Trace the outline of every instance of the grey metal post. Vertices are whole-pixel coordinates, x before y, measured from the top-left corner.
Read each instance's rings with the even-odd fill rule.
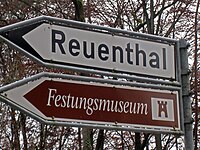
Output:
[[[180,52],[181,70],[182,94],[183,106],[184,118],[184,122],[185,140],[185,146],[186,150],[192,150],[194,149],[193,138],[193,130],[192,125],[193,121],[192,116],[191,102],[190,95],[190,90],[189,75],[189,71],[190,73],[188,66],[188,55],[187,50],[189,46],[189,43],[186,42],[186,40],[182,39],[180,41],[179,39]]]

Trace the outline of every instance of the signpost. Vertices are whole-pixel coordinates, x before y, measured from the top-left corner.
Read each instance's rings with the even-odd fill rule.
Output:
[[[0,38],[27,54],[38,61],[46,65],[64,67],[68,66],[90,68],[126,73],[133,74],[138,74],[152,76],[161,78],[176,79],[176,55],[177,41],[165,38],[141,34],[119,30],[121,31],[108,28],[101,28],[97,26],[69,21],[64,21],[61,19],[57,19],[49,17],[38,17],[38,18],[18,23],[1,29],[0,32]]]
[[[44,123],[53,123],[59,124],[60,122],[64,122],[73,126],[87,126],[97,128],[104,128],[115,129],[132,130],[148,132],[150,131],[178,133],[181,131],[179,112],[179,100],[178,92],[173,92],[140,88],[136,88],[124,86],[115,86],[108,84],[81,82],[57,78],[42,77],[40,78],[35,78],[25,82],[23,80],[13,84],[12,88],[5,90],[5,88],[0,90],[2,99],[7,103],[15,103],[16,107],[20,108]],[[23,84],[18,84],[23,81]]]
[[[171,39],[110,28],[50,17],[42,16],[5,27],[0,29],[0,39],[42,64],[48,67],[56,67],[94,74],[99,74],[103,76],[110,76],[127,80],[124,82],[117,80],[106,80],[90,77],[86,81],[86,77],[77,77],[82,81],[73,80],[78,78],[71,75],[67,80],[63,75],[43,76],[42,74],[34,76],[0,88],[0,100],[30,115],[43,123],[50,124],[76,126],[109,129],[129,130],[149,132],[182,133],[183,125],[181,103],[180,70],[178,45],[178,41]]]

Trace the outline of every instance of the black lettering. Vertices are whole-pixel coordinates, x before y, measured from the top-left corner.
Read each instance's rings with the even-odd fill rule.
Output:
[[[101,43],[98,47],[98,55],[100,59],[104,61],[108,60],[109,57],[107,56],[105,56],[109,54],[109,50],[107,46],[108,45],[102,44]]]
[[[128,43],[127,46],[126,50],[127,54],[127,61],[129,64],[133,64],[133,60],[131,60],[131,54],[133,51],[134,50],[130,48],[130,43]]]
[[[86,58],[90,58],[94,59],[94,43],[91,42],[91,51],[89,55],[87,52],[87,51],[89,48],[87,50],[87,42],[85,41],[83,41],[83,53]]]
[[[121,47],[117,46],[113,46],[113,62],[116,62],[116,55],[117,51],[116,53],[117,49],[119,51],[120,63],[123,63],[123,49]]]
[[[143,58],[143,66],[146,66],[146,54],[143,50],[139,50],[139,44],[134,45],[136,46],[136,65],[139,65],[140,59],[140,54],[142,54]]]
[[[52,30],[52,52],[54,52],[55,54],[56,50],[56,43],[57,43],[60,49],[62,54],[67,54],[65,52],[62,44],[65,42],[65,35],[62,31],[56,30]],[[61,38],[57,39],[55,38],[59,36],[59,37]]]
[[[80,52],[80,46],[79,42],[75,39],[71,39],[69,42],[69,50],[70,54],[74,56],[78,56]],[[77,51],[74,51],[75,50]]]
[[[151,59],[149,62],[150,66],[153,68],[159,68],[159,57],[157,53],[153,52],[152,53],[151,52],[149,56],[152,57],[154,57],[154,59]]]

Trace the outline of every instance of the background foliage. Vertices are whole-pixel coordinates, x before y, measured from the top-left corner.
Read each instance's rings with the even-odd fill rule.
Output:
[[[96,0],[79,0],[79,6],[76,5],[76,0],[3,0],[0,3],[0,27],[1,27],[41,15],[45,15],[68,19],[83,21],[88,23],[144,33],[153,34],[166,37],[179,39],[184,38],[190,42],[189,54],[191,73],[191,92],[194,91],[194,59],[195,42],[194,35],[199,33],[200,25],[196,25],[198,30],[195,30],[195,9],[197,4],[197,0],[106,0],[102,1]],[[0,143],[1,149],[22,149],[26,150],[35,149],[84,149],[83,129],[78,128],[43,125],[22,113],[11,108],[3,103],[0,103]],[[171,135],[158,135],[143,133],[137,133],[125,131],[113,131],[90,129],[88,133],[91,149],[136,149],[140,150],[145,149],[170,149],[173,147],[181,150],[184,146],[184,137],[178,137]],[[0,45],[0,85],[2,86],[24,78],[45,70],[50,71],[59,72],[62,70],[48,69],[32,61],[7,45],[1,42]],[[195,109],[195,102],[200,100],[196,99],[192,96],[191,106]],[[200,144],[200,135],[199,131],[193,131],[198,133],[198,138],[196,139]],[[84,14],[77,14],[80,8],[83,10]],[[197,74],[199,81],[199,68]],[[71,73],[68,70],[64,73]],[[197,114],[193,113],[194,118]],[[198,40],[198,49],[199,47],[199,38]],[[198,20],[200,19],[198,12]],[[84,6],[81,8],[81,3]],[[199,51],[197,57],[199,58]],[[199,67],[199,59],[198,60]]]

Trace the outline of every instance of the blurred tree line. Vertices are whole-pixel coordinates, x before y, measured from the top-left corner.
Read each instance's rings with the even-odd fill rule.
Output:
[[[116,28],[132,31],[157,35],[165,37],[180,39],[183,38],[190,42],[189,55],[190,63],[190,67],[192,71],[191,78],[191,91],[194,91],[194,51],[195,43],[194,36],[200,28],[197,24],[198,30],[195,30],[195,8],[197,4],[197,0],[106,0],[102,1],[96,0],[4,0],[0,0],[0,27],[2,27],[38,16],[45,15],[67,19],[82,21],[87,23]],[[69,149],[93,149],[97,150],[104,149],[133,149],[138,150],[149,149],[170,149],[174,147],[181,150],[184,146],[184,137],[180,137],[166,134],[158,134],[142,133],[126,131],[116,131],[93,129],[86,129],[60,126],[44,125],[33,119],[1,102],[0,103],[0,149],[24,150],[39,149],[56,149],[60,150]],[[44,71],[61,72],[73,74],[74,73],[66,70],[49,69],[36,63],[10,47],[4,43],[0,41],[0,85],[2,86],[24,78],[38,73]],[[195,110],[195,99],[193,94],[192,97],[191,105]],[[200,141],[200,134],[199,132],[196,140]],[[197,114],[193,113],[194,118]],[[198,71],[197,75],[200,75]]]

